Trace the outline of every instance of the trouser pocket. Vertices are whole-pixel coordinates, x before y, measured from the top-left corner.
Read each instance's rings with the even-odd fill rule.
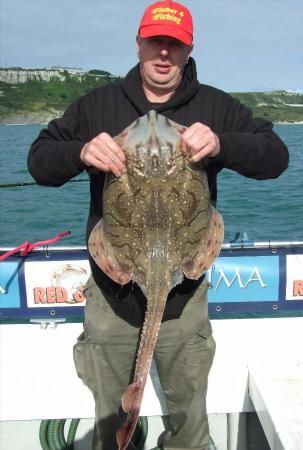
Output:
[[[98,381],[96,375],[96,360],[94,348],[96,344],[92,344],[89,340],[85,338],[85,333],[83,332],[79,337],[77,342],[73,348],[73,352],[74,362],[78,376],[79,376],[87,387],[91,390],[94,395],[96,395],[98,388]]]

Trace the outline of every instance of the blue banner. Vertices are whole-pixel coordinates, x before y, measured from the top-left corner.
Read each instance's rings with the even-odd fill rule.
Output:
[[[20,308],[20,296],[18,270],[19,272],[19,264],[16,262],[6,262],[0,264],[0,308]]]
[[[275,302],[279,301],[279,256],[245,256],[241,257],[219,257],[208,273],[208,279],[211,284],[208,297],[210,303],[233,302],[264,302],[268,301]]]
[[[211,285],[208,294],[210,317],[255,317],[262,314],[272,317],[283,315],[303,315],[303,246],[288,245],[280,248],[223,249],[214,264],[206,275]],[[85,300],[82,293],[90,271],[86,249],[59,250],[52,250],[51,254],[40,252],[24,257],[15,257],[0,263],[0,316],[3,320],[14,321],[26,321],[37,318],[61,318],[72,321],[83,321],[83,307]]]

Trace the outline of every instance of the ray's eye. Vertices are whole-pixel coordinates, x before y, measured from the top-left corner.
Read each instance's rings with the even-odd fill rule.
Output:
[[[143,166],[147,157],[148,151],[148,149],[146,145],[145,145],[139,144],[141,145],[136,146],[136,151],[137,159],[139,163],[140,166]]]
[[[167,143],[165,143],[161,145],[161,151],[165,154],[170,154],[171,152],[171,145]]]
[[[166,142],[161,145],[161,153],[163,157],[163,159],[167,167],[169,167],[171,166],[173,162],[172,153],[172,144]]]
[[[147,150],[148,150],[146,145],[143,145],[141,144],[136,147],[137,156],[140,158],[145,158],[147,155]]]

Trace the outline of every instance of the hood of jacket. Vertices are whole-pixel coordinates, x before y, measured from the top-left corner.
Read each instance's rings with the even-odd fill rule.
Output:
[[[167,102],[157,104],[157,112],[162,113],[169,114],[170,111],[175,110],[182,106],[191,100],[191,99],[197,92],[199,88],[199,83],[197,79],[196,65],[193,58],[189,58],[187,65],[185,66],[181,84],[180,84],[175,93]],[[122,90],[136,109],[140,115],[145,115],[151,108],[151,104],[148,100],[145,94],[142,86],[142,82],[139,65],[139,63],[132,69],[131,69],[121,83]]]

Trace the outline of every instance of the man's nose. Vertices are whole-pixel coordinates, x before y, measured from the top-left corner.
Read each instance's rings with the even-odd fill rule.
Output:
[[[168,54],[168,47],[164,46],[163,45],[160,51],[161,56],[167,56]]]

